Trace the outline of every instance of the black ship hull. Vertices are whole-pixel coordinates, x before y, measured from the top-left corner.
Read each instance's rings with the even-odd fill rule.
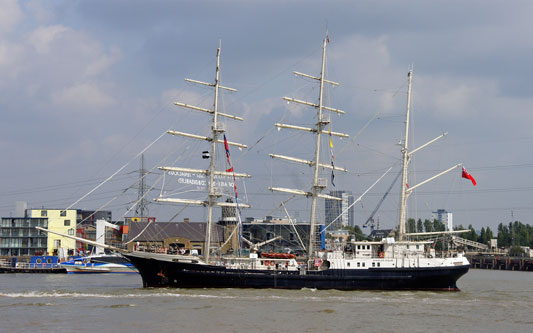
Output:
[[[199,264],[167,261],[124,254],[137,268],[142,277],[144,287],[204,288],[261,288],[294,289],[310,288],[316,289],[361,290],[431,290],[458,291],[456,281],[469,270],[470,265],[432,268],[380,268],[356,269],[331,269],[316,271],[302,271],[229,269],[225,267]]]

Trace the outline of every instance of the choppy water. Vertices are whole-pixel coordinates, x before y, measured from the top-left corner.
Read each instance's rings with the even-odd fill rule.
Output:
[[[186,289],[143,289],[140,276],[115,274],[90,275],[36,274],[0,274],[0,332],[254,332],[258,331],[275,332],[533,332],[533,272],[471,270],[458,281],[462,292],[436,292],[410,291],[396,292],[292,290]]]

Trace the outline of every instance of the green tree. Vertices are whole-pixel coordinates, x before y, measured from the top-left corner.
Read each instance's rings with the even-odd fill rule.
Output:
[[[407,221],[407,227],[406,229],[407,233],[415,233],[416,231],[416,223],[415,219],[411,218],[410,217]]]
[[[355,239],[358,241],[367,239],[367,238],[363,233],[362,231],[358,225],[355,225],[353,230],[354,232]]]
[[[446,228],[445,224],[438,220],[439,219],[434,219],[433,222],[433,231],[445,231],[446,229]]]
[[[419,218],[417,222],[417,232],[421,233],[422,232],[424,231],[424,228],[422,220]]]
[[[424,228],[425,232],[430,232],[434,231],[433,228],[433,224],[430,220],[426,219],[424,222]]]
[[[511,235],[507,226],[502,223],[501,222],[498,226],[498,246],[503,247],[509,247],[511,244]]]
[[[351,237],[349,238],[353,238],[352,237],[357,241],[368,239],[367,238],[363,233],[359,226],[357,225],[353,226],[355,227],[349,226],[343,226],[342,229],[344,230],[348,230]]]
[[[482,227],[480,233],[479,238],[478,236],[477,242],[481,243],[486,244],[488,243],[486,237],[486,232],[484,227]]]
[[[490,227],[487,227],[486,230],[485,234],[486,234],[487,243],[486,244],[488,245],[491,239],[495,238],[494,237],[492,230],[491,231]]]
[[[469,225],[468,230],[469,228],[470,232],[464,234],[463,237],[466,239],[474,241],[477,241],[479,236],[477,234],[475,230],[472,225]]]

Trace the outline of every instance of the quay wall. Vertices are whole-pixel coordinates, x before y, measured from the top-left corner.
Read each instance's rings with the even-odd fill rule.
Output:
[[[470,255],[466,255],[473,268],[499,270],[527,271],[533,271],[533,258],[529,257],[514,257],[499,255]]]

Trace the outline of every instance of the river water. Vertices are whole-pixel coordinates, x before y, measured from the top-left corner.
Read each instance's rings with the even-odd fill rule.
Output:
[[[461,292],[390,291],[367,291],[273,290],[209,289],[143,289],[140,276],[135,274],[105,274],[89,275],[55,274],[0,274],[0,332],[324,332],[533,332],[533,272],[523,272],[479,270],[472,269],[457,282]]]

